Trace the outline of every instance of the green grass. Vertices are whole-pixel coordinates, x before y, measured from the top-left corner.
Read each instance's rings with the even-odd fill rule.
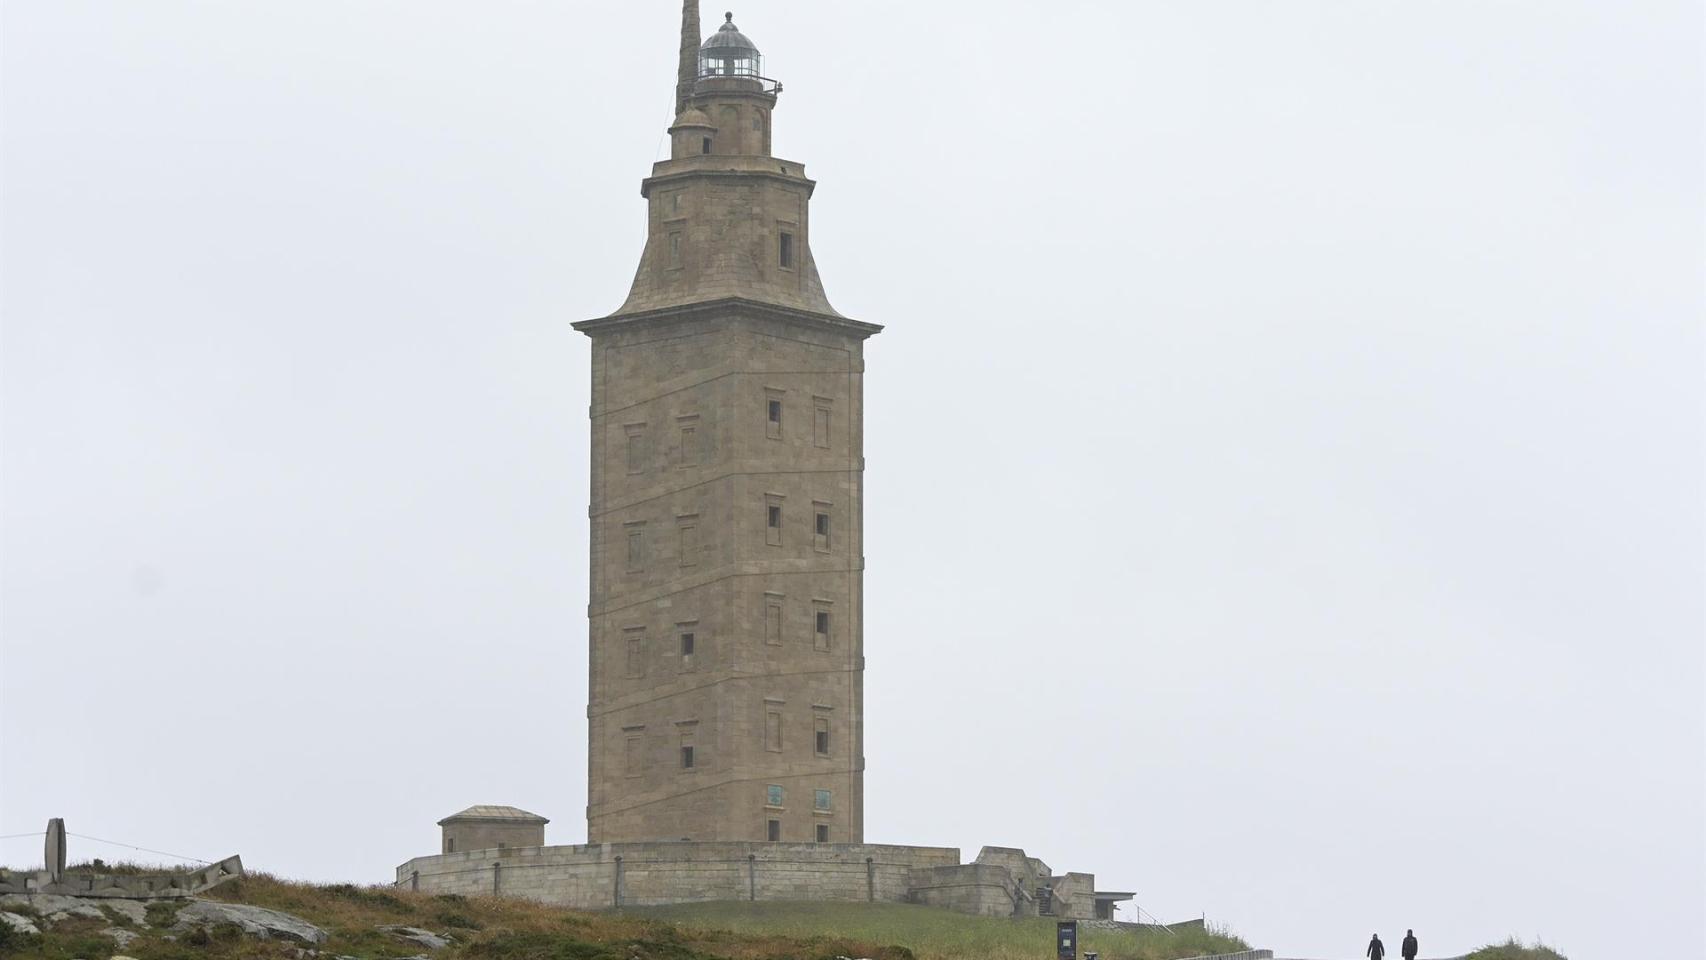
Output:
[[[1568,960],[1564,956],[1553,949],[1537,942],[1532,946],[1528,946],[1513,938],[1502,944],[1486,946],[1468,955],[1468,960]]]
[[[206,898],[254,905],[293,914],[327,931],[332,939],[318,948],[322,956],[346,955],[367,960],[395,960],[420,953],[420,948],[375,929],[382,924],[403,924],[451,935],[454,945],[432,954],[433,960],[827,960],[836,956],[894,960],[1029,960],[1052,956],[1054,921],[977,918],[919,906],[854,903],[709,903],[616,912],[580,912],[525,901],[412,893],[382,886],[320,885],[287,882],[265,875],[252,875],[209,891]],[[298,960],[296,943],[252,939],[229,925],[177,933],[168,930],[182,901],[163,901],[148,904],[146,925],[131,930],[139,936],[123,951],[99,931],[111,920],[77,919],[57,923],[38,937],[10,936],[0,948],[3,960],[108,960],[117,953],[142,960]],[[1099,951],[1105,960],[1166,960],[1245,949],[1244,942],[1223,933],[1190,928],[1175,935],[1087,929],[1081,935],[1083,949]]]
[[[690,930],[716,930],[748,935],[799,938],[825,937],[903,946],[921,960],[957,960],[962,957],[992,960],[1029,960],[1051,956],[1056,921],[1052,918],[998,919],[974,917],[921,906],[884,903],[774,902],[713,902],[624,910],[625,914],[673,923]],[[1193,929],[1177,932],[1111,930],[1085,926],[1080,930],[1080,951],[1097,951],[1104,960],[1163,960],[1244,951],[1249,945],[1224,931]]]

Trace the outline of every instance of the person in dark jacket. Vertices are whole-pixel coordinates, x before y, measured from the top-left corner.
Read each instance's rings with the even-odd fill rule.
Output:
[[[1365,952],[1369,960],[1383,960],[1385,953],[1385,949],[1377,934],[1374,934]]]
[[[1402,943],[1401,950],[1403,960],[1415,960],[1418,952],[1418,942],[1414,934],[1413,930],[1407,930],[1406,936]]]

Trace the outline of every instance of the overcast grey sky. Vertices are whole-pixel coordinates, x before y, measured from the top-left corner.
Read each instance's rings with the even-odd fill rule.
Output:
[[[1021,845],[1059,869],[1089,870],[1165,920],[1206,915],[1285,955],[1345,957],[1414,926],[1428,955],[1451,956],[1505,935],[1543,936],[1577,959],[1706,952],[1706,612],[1702,16],[1699,3],[1551,1],[751,2],[733,9],[785,86],[776,149],[818,178],[812,243],[831,299],[844,314],[889,326],[867,349],[868,838],[878,842]],[[9,0],[3,7],[3,581],[0,585],[0,835],[65,816],[72,831],[304,878],[376,882],[437,843],[434,820],[472,803],[512,803],[552,817],[551,842],[583,840],[588,344],[568,326],[621,303],[644,239],[639,187],[671,117],[677,2],[101,2]],[[27,866],[39,844],[0,840],[0,862]],[[77,857],[126,852],[74,840]]]

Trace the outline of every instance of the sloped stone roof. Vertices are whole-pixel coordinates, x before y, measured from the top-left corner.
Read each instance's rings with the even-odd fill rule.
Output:
[[[470,820],[545,823],[549,823],[548,819],[527,811],[512,806],[498,805],[475,805],[439,821],[439,826],[451,821]]]

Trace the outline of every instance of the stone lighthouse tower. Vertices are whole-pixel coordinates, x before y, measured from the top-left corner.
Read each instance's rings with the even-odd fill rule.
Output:
[[[863,342],[882,328],[840,316],[826,299],[812,255],[809,201],[815,186],[800,163],[772,156],[772,119],[781,86],[765,77],[760,52],[728,16],[701,44],[697,0],[686,0],[670,159],[656,163],[640,189],[647,204],[648,236],[630,294],[614,314],[575,325],[592,339],[589,661],[588,842],[712,840],[863,842],[862,433]]]

